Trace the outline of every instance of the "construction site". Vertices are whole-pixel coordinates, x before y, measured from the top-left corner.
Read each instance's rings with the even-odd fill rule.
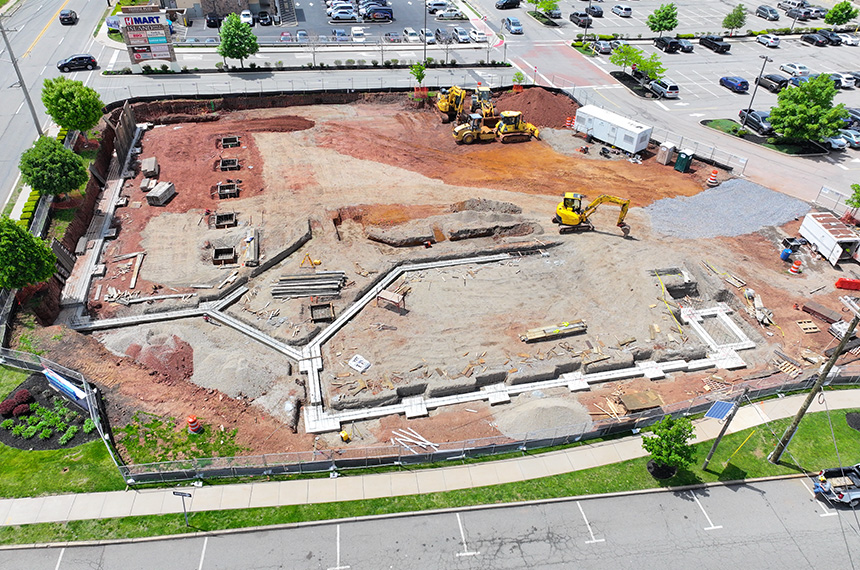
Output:
[[[211,429],[237,429],[237,442],[253,454],[400,443],[411,447],[491,437],[517,438],[545,429],[587,432],[591,423],[649,410],[657,416],[697,396],[729,397],[748,381],[780,383],[817,369],[836,340],[827,327],[843,313],[833,282],[842,274],[809,247],[796,248],[792,263],[780,258],[784,240],[795,237],[809,205],[695,160],[686,173],[657,162],[658,143],[632,157],[568,129],[578,105],[564,94],[534,88],[492,94],[496,112],[519,111],[536,132],[513,145],[497,140],[458,141],[433,104],[420,105],[403,93],[362,95],[353,101],[216,112],[200,102],[141,103],[132,107],[143,131],[115,201],[106,188],[100,207],[111,230],[101,246],[81,242],[56,324],[32,332],[49,358],[82,373],[105,393],[111,425],[124,426],[137,410],[180,420],[194,414]]]

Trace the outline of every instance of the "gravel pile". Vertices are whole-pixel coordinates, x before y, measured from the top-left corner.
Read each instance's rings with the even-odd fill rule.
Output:
[[[707,238],[722,236],[736,236],[751,233],[767,226],[778,226],[805,214],[811,209],[807,203],[745,180],[733,179],[691,197],[681,197],[658,200],[644,209],[651,215],[652,229],[656,232],[686,239]]]

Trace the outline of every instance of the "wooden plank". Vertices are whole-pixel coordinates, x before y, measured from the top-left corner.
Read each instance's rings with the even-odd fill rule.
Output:
[[[141,252],[137,254],[135,266],[130,285],[130,290],[135,288],[143,258],[144,258],[146,252]]]
[[[802,308],[803,311],[812,315],[813,316],[818,318],[829,324],[836,322],[841,320],[841,314],[824,306],[814,302],[805,302]]]

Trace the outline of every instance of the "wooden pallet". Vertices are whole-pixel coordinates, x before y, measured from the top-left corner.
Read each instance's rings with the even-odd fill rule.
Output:
[[[801,369],[788,362],[784,361],[780,361],[777,367],[783,372],[788,375],[792,378],[796,378],[798,376],[802,373]]]
[[[820,328],[811,320],[800,320],[795,322],[801,329],[805,334],[811,334],[820,332]]]

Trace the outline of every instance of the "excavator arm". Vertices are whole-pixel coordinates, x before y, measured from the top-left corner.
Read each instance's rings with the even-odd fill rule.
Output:
[[[596,210],[598,206],[604,203],[611,203],[618,204],[621,208],[617,224],[617,226],[623,229],[627,227],[625,234],[629,233],[629,226],[624,225],[624,221],[628,212],[630,200],[608,195],[600,195],[588,206],[584,209],[582,214],[585,219],[589,218]]]

